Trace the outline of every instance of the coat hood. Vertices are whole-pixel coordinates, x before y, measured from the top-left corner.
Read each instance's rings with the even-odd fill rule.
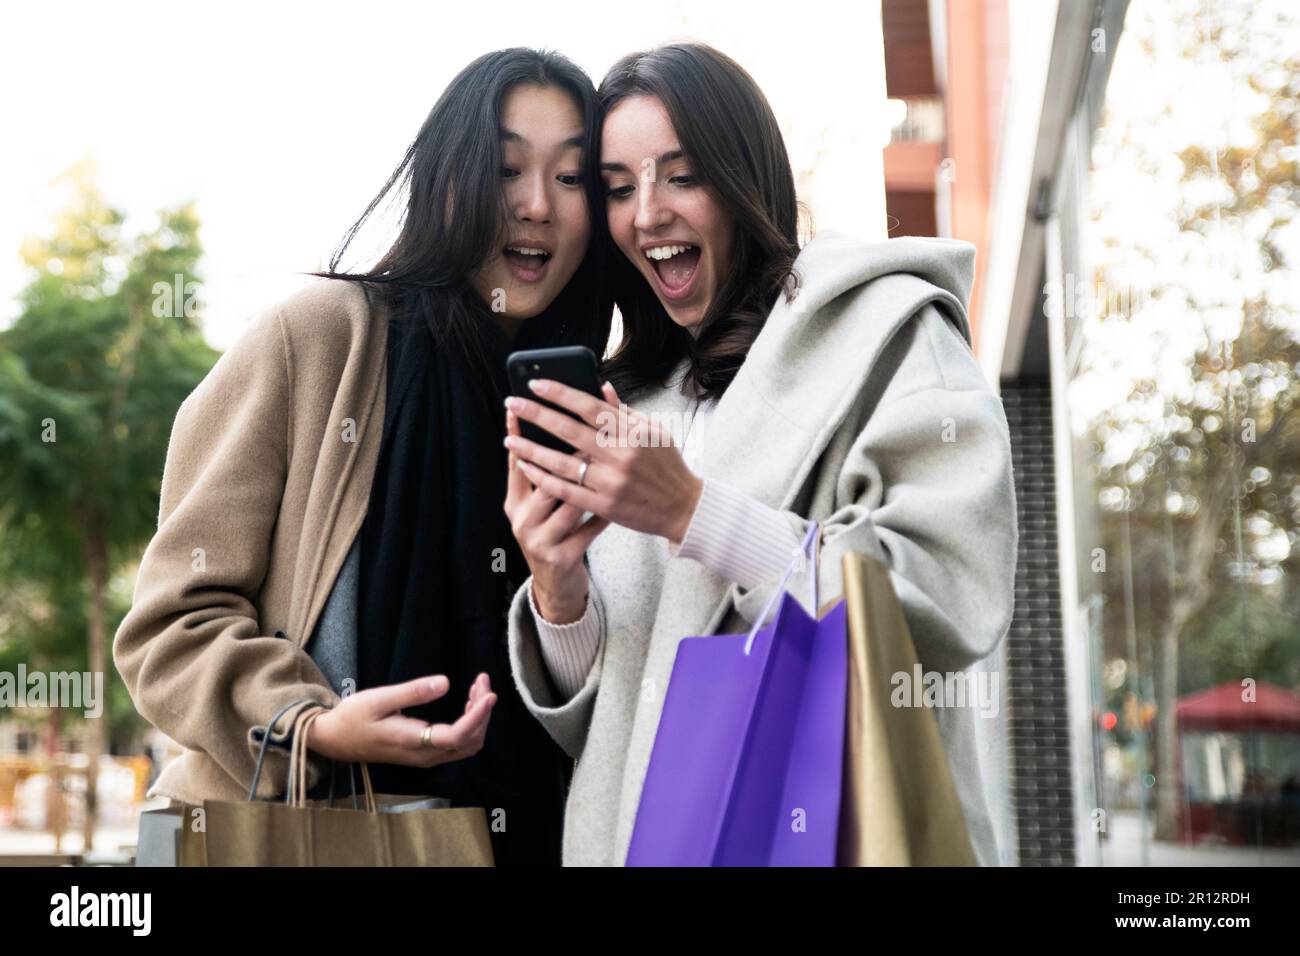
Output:
[[[970,348],[971,337],[965,309],[973,278],[974,246],[963,241],[906,237],[874,243],[839,234],[825,234],[807,243],[793,267],[801,285],[792,301],[780,296],[738,373],[716,407],[709,426],[709,441],[699,460],[700,471],[730,478],[736,486],[774,507],[786,508],[816,458],[878,368],[881,354],[894,335],[928,305],[937,307]],[[754,475],[731,474],[728,462],[745,460],[751,435],[764,433],[773,419],[783,422],[783,442],[769,450],[769,467]]]
[[[925,281],[947,295],[936,296],[936,304],[941,304],[965,339],[971,344],[971,335],[967,313],[974,274],[975,246],[968,242],[945,238],[902,237],[873,242],[840,233],[826,232],[819,235],[805,246],[794,265],[800,281],[799,292],[791,307],[795,313],[812,314],[839,297],[873,280],[892,274],[908,274]]]

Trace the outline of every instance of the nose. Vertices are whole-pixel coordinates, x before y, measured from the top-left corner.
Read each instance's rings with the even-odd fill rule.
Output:
[[[638,202],[634,224],[637,229],[644,232],[651,232],[667,224],[672,218],[672,212],[661,200],[657,183],[644,177],[637,192]]]
[[[546,176],[539,174],[531,176],[519,176],[516,181],[516,192],[513,203],[515,216],[519,221],[537,224],[549,224],[553,213],[552,202]]]

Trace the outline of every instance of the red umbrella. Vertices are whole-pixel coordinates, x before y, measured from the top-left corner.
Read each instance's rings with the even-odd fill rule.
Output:
[[[1247,696],[1247,690],[1238,680],[1229,682],[1179,698],[1176,704],[1176,718],[1180,729],[1185,731],[1268,732],[1300,732],[1300,696],[1282,687],[1258,681]]]

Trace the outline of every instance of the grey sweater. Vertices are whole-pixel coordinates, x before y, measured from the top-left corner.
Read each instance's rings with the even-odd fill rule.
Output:
[[[696,469],[784,512],[795,534],[813,517],[825,524],[818,578],[823,601],[842,595],[839,558],[848,549],[869,554],[887,563],[926,671],[998,670],[997,650],[1010,625],[1017,536],[1008,429],[1000,401],[974,362],[965,310],[973,272],[973,246],[951,240],[897,239],[877,244],[824,234],[806,245],[795,266],[802,286],[794,302],[779,301],[731,386],[718,404]],[[526,705],[577,763],[567,804],[564,843],[565,865],[621,865],[625,859],[677,644],[682,637],[743,631],[760,611],[776,582],[745,590],[688,558],[669,555],[666,541],[611,525],[590,548],[591,601],[600,622],[600,648],[582,689],[561,700],[545,668],[524,582],[511,606],[509,642],[514,675]],[[934,709],[977,856],[985,866],[1001,862],[999,820],[989,808],[1003,806],[1002,722],[969,706]],[[677,389],[665,388],[637,399],[641,412],[681,412],[689,400]],[[797,574],[787,587],[801,601],[808,585]]]

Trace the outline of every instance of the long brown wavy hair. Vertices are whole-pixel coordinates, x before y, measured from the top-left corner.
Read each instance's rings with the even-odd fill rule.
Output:
[[[736,231],[731,265],[695,336],[673,322],[644,278],[624,256],[612,256],[612,288],[623,322],[622,338],[605,367],[605,374],[625,401],[646,387],[661,385],[683,358],[689,359],[686,383],[700,398],[719,399],[734,378],[780,294],[794,295],[797,279],[792,268],[798,253],[798,210],[793,173],[777,121],[763,93],[749,74],[732,59],[705,44],[679,43],[625,56],[608,71],[597,92],[604,117],[623,99],[641,95],[653,96],[663,103],[694,174],[732,216]]]

